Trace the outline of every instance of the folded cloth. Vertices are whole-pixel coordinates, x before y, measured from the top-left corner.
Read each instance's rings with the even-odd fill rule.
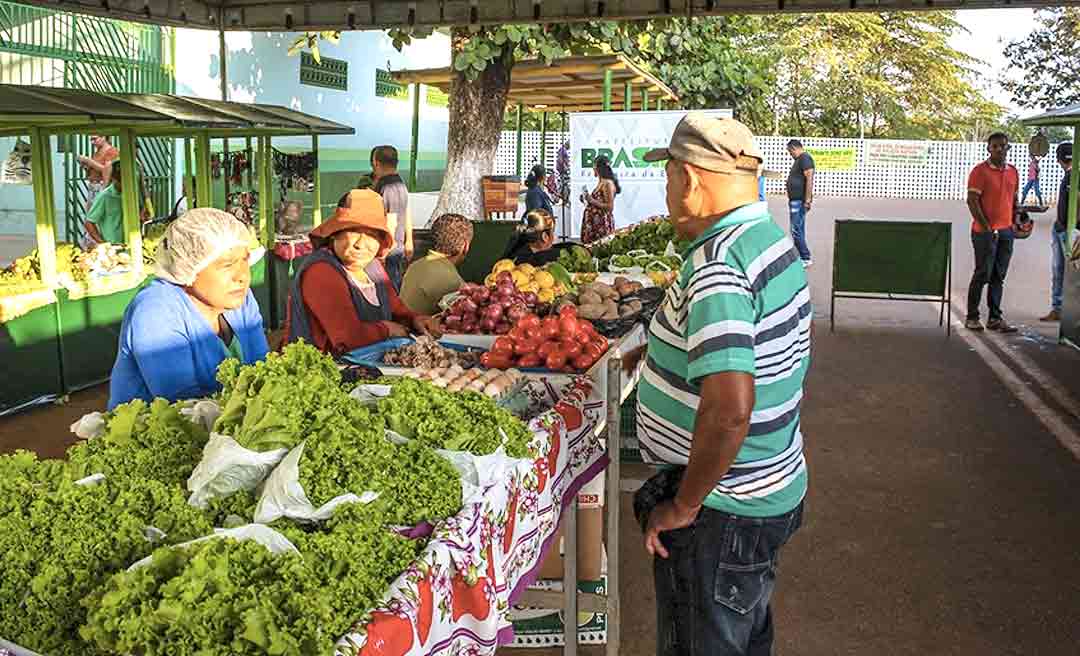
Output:
[[[682,466],[674,466],[665,468],[644,483],[634,496],[633,503],[634,514],[643,531],[647,529],[649,518],[652,511],[659,504],[675,497],[677,493],[686,468]]]

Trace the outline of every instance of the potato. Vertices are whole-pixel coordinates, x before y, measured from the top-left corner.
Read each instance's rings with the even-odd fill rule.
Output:
[[[615,278],[614,284],[616,287],[618,286],[627,284],[631,282],[629,279],[623,276],[619,276]]]
[[[581,293],[579,297],[579,306],[592,305],[597,305],[602,304],[603,300],[601,296],[594,291],[590,290]]]
[[[578,311],[578,315],[582,318],[590,320],[601,319],[605,311],[605,305],[598,303],[596,304],[592,304],[579,306]]]
[[[619,314],[619,318],[625,318],[633,316],[641,311],[639,310],[635,310],[632,306],[632,304],[625,304],[620,307],[618,312]]]
[[[601,319],[606,320],[616,320],[620,317],[617,308],[606,309]]]

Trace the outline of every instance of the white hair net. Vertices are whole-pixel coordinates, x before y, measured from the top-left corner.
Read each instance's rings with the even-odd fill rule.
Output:
[[[155,273],[158,277],[182,286],[190,286],[201,271],[227,251],[238,246],[249,246],[252,242],[252,234],[249,228],[232,214],[213,208],[196,208],[185,213],[170,224],[157,251]]]

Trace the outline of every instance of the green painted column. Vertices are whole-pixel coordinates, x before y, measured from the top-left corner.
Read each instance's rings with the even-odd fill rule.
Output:
[[[419,151],[420,97],[421,91],[421,87],[420,83],[415,83],[414,88],[412,128],[412,136],[410,152],[409,175],[409,191],[415,192],[417,185],[417,167]]]
[[[55,232],[55,213],[50,142],[49,135],[39,128],[31,128],[31,169],[34,173],[32,183],[35,205],[35,224],[36,242],[39,255],[42,283],[50,289],[56,286],[57,278]]]
[[[541,115],[541,133],[540,156],[540,164],[546,167],[546,140],[547,134],[548,112],[544,111]]]
[[[659,111],[663,111],[664,107],[664,101],[663,97],[661,97],[657,99],[656,106],[656,110]]]
[[[191,139],[186,137],[183,140],[183,161],[184,167],[183,192],[187,200],[187,206],[191,208],[194,197],[193,171],[191,157]]]
[[[516,177],[521,178],[523,174],[523,104],[518,102],[516,112]]]
[[[624,85],[624,110],[628,112],[632,110],[632,99],[633,87],[632,83],[628,81]]]
[[[649,92],[647,88],[643,88],[641,91],[641,111],[648,111],[649,101]]]
[[[258,152],[255,165],[257,173],[259,201],[258,205],[259,217],[259,233],[264,245],[269,249],[273,248],[275,237],[275,228],[271,214],[273,194],[273,159],[271,141],[271,136],[258,137]]]
[[[141,272],[142,266],[142,250],[140,208],[140,193],[136,163],[136,139],[133,131],[129,128],[121,131],[119,149],[120,157],[122,188],[123,222],[125,238],[131,257],[133,266],[136,272]]]
[[[319,226],[322,222],[321,190],[320,179],[319,144],[319,140],[317,135],[312,135],[312,151],[315,157],[314,183],[313,200],[313,226]],[[411,174],[412,186],[415,186],[415,169],[411,166]]]
[[[210,140],[208,132],[203,132],[196,135],[195,144],[196,188],[196,202],[199,207],[213,207],[213,194],[210,164]]]
[[[247,185],[248,189],[253,188],[253,172],[256,167],[254,162],[249,161],[247,171]],[[252,143],[252,137],[246,137],[245,140],[246,156],[250,158],[253,156]]]
[[[611,111],[612,90],[613,78],[613,71],[608,69],[604,71],[603,86],[603,112]]]

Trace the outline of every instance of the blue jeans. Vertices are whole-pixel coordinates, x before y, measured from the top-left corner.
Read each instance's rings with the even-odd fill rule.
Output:
[[[1052,231],[1051,247],[1052,251],[1052,309],[1059,312],[1062,308],[1065,255],[1067,249],[1066,230],[1058,231],[1055,225]]]
[[[654,572],[656,589],[658,656],[770,656],[774,632],[770,601],[775,584],[779,550],[802,524],[803,507],[801,503],[795,510],[783,515],[761,518],[737,516],[705,508],[690,527],[660,534],[669,555],[668,559],[654,558]]]
[[[1004,283],[1013,252],[1014,238],[1012,230],[1000,230],[996,236],[993,232],[975,232],[971,234],[975,257],[975,270],[969,287],[967,319],[978,320],[980,316],[980,307],[983,288],[989,286],[988,296],[989,320],[1002,319],[1001,305]]]
[[[1020,196],[1020,202],[1022,205],[1030,190],[1034,189],[1035,194],[1039,205],[1043,205],[1043,200],[1039,178],[1034,180],[1029,180],[1026,184]]]
[[[806,242],[805,231],[806,209],[805,211],[804,200],[789,200],[789,214],[792,238],[802,260],[807,261],[811,259],[811,255]]]
[[[385,261],[385,266],[388,276],[395,291],[400,293],[401,286],[406,268],[405,255],[403,251],[393,251],[386,256]]]

